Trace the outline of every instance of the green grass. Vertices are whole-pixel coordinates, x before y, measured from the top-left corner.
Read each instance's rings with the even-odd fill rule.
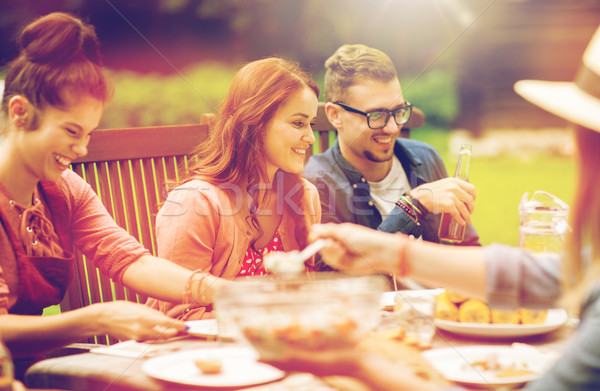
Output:
[[[556,196],[571,205],[574,194],[575,178],[575,164],[573,160],[568,158],[548,155],[540,155],[526,161],[508,157],[487,158],[471,159],[470,180],[476,187],[478,194],[475,210],[472,216],[473,223],[480,236],[482,244],[501,243],[517,246],[519,221],[518,205],[524,193],[528,191],[530,197],[535,190],[544,190]]]
[[[472,218],[473,223],[479,235],[482,245],[493,243],[500,243],[517,246],[519,222],[518,205],[524,193],[528,191],[530,195],[537,190],[543,190],[556,196],[571,205],[573,199],[576,174],[575,159],[548,154],[541,154],[523,159],[514,156],[480,157],[474,156],[471,160],[469,176],[477,191],[477,197]],[[422,128],[411,133],[411,138],[422,140],[436,147],[444,160],[450,176],[454,172],[458,151],[449,151],[448,144],[449,133],[442,130]]]

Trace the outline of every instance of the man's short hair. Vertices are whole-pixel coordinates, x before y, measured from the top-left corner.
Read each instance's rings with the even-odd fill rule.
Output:
[[[380,50],[360,44],[348,44],[340,46],[333,55],[326,60],[325,65],[326,71],[324,81],[324,98],[326,102],[335,102],[344,98],[345,89],[355,84],[357,80],[366,78],[380,81],[387,82],[397,77],[397,73],[394,65],[390,57]]]

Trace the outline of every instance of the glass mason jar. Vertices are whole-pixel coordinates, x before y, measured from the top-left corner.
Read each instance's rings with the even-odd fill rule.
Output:
[[[526,191],[519,204],[520,221],[519,238],[519,246],[529,250],[538,255],[562,256],[564,251],[565,235],[570,229],[568,224],[569,206],[563,201],[551,194],[544,191],[535,191],[531,199],[527,199],[529,195]]]

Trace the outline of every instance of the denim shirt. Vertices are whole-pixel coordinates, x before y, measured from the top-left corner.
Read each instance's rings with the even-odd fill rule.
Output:
[[[363,175],[358,171],[342,156],[337,139],[335,144],[323,153],[311,156],[302,174],[317,187],[321,201],[322,213],[322,222],[349,222],[388,232],[399,232],[417,237],[421,235],[425,241],[439,242],[438,229],[441,215],[430,213],[419,225],[397,206],[393,208],[390,214],[383,220],[372,199],[369,185]],[[416,140],[397,138],[394,151],[406,174],[410,187],[414,188],[422,184],[439,180],[448,176],[441,157],[435,149],[426,143]],[[470,223],[466,228],[464,241],[459,245],[479,245],[479,237]]]

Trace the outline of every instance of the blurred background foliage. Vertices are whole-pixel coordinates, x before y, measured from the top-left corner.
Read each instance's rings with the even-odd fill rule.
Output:
[[[105,128],[110,128],[197,123],[203,113],[217,113],[220,103],[225,96],[233,78],[235,71],[233,67],[227,64],[215,62],[208,62],[186,68],[180,73],[173,75],[162,75],[154,73],[142,74],[126,70],[122,71],[111,71],[110,75],[116,86],[114,97],[105,110],[100,127]]]
[[[426,123],[431,126],[443,129],[451,129],[453,123],[458,113],[460,104],[459,100],[456,75],[449,71],[442,68],[436,68],[420,75],[411,77],[399,77],[405,98],[426,113]]]
[[[175,75],[163,75],[156,73],[142,74],[127,70],[109,72],[116,87],[114,97],[107,107],[102,119],[101,128],[108,128],[193,123],[198,122],[203,113],[218,113],[219,105],[226,94],[237,68],[229,64],[221,62],[204,62],[187,68]],[[436,69],[418,77],[403,77],[401,81],[406,99],[427,113],[427,124],[442,129],[449,129],[457,114],[459,106],[455,77],[447,71]],[[321,88],[323,90],[323,71],[314,77]]]
[[[465,129],[477,138],[487,138],[489,129],[565,127],[565,122],[536,108],[513,93],[512,84],[519,79],[571,80],[578,68],[583,50],[600,20],[600,0],[590,0],[228,0],[0,0],[0,68],[18,53],[15,41],[18,31],[34,17],[53,11],[73,12],[94,24],[103,45],[105,64],[115,82],[116,95],[105,111],[101,127],[123,127],[197,122],[203,113],[217,111],[236,70],[246,62],[272,55],[280,55],[299,63],[322,85],[324,61],[343,43],[361,43],[378,48],[390,55],[398,70],[405,97],[426,113],[426,127],[412,130],[411,137],[428,142],[438,149],[451,174],[454,170],[457,152],[452,143],[454,129]],[[518,202],[525,191],[545,190],[571,203],[574,189],[575,165],[571,154],[557,154],[555,150],[532,154],[515,149],[515,140],[506,142],[497,154],[474,156],[471,168],[471,180],[477,187],[478,195],[473,220],[484,244],[498,242],[516,245],[518,241]],[[545,133],[540,133],[537,144],[544,144]],[[482,148],[474,144],[474,153]]]
[[[513,82],[525,78],[572,79],[578,67],[583,49],[600,20],[600,2],[595,0],[370,0],[21,0],[0,0],[0,67],[17,53],[15,41],[18,30],[34,17],[53,11],[73,12],[95,25],[102,43],[106,67],[115,73],[118,94],[129,97],[129,103],[117,96],[120,114],[111,119],[107,118],[102,126],[113,126],[121,115],[122,126],[176,121],[181,124],[195,119],[182,106],[204,110],[213,106],[223,92],[214,90],[225,86],[213,82],[209,70],[222,71],[210,65],[216,63],[234,71],[243,63],[271,55],[280,55],[299,63],[317,79],[321,79],[324,60],[344,43],[361,43],[378,48],[390,55],[398,70],[408,99],[422,108],[431,123],[448,128],[464,128],[478,135],[490,127],[515,126],[565,126],[562,122],[540,110],[536,111],[512,92]],[[206,67],[208,82],[197,78],[186,80],[188,71]],[[142,100],[157,100],[144,108]],[[148,90],[158,79],[159,88]],[[135,95],[132,86],[138,87],[140,98]],[[200,96],[201,102],[185,98]],[[124,113],[129,104],[132,109],[130,113]],[[144,76],[137,76],[123,71],[135,72]]]

